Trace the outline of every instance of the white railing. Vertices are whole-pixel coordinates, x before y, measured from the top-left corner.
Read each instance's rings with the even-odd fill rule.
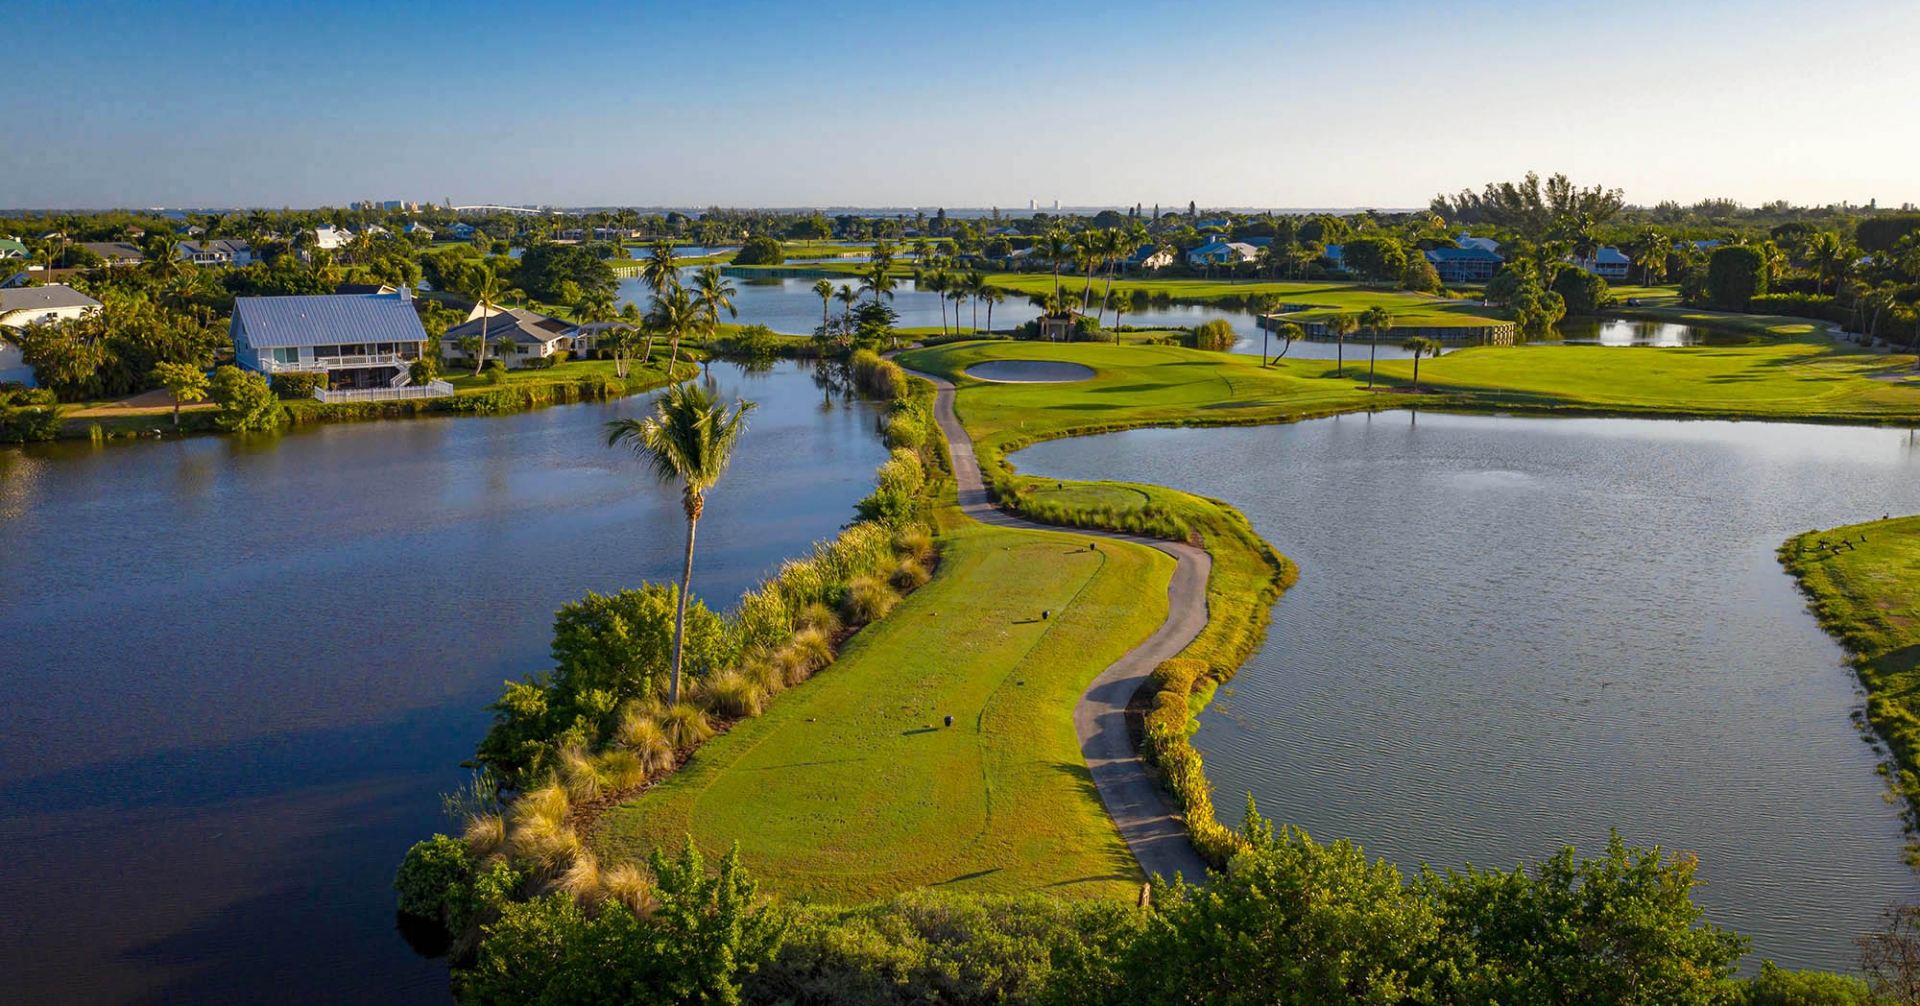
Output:
[[[260,364],[262,371],[268,373],[301,372],[324,372],[334,369],[385,366],[407,367],[412,361],[397,354],[376,354],[368,355],[320,357],[291,363],[262,358]]]
[[[396,374],[389,382],[389,388],[399,388],[407,386],[411,383],[410,369],[401,369]]]
[[[330,391],[326,389],[316,388],[313,393],[314,399],[327,404],[349,402],[371,402],[446,397],[455,394],[455,388],[447,381],[437,380],[423,386],[413,385],[395,388],[380,388]]]

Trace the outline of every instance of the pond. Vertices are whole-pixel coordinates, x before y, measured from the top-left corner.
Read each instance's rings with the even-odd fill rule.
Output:
[[[457,788],[503,681],[546,667],[553,610],[585,594],[677,578],[685,537],[679,497],[601,439],[605,420],[642,414],[646,398],[509,415],[323,425],[264,440],[211,439],[0,449],[0,676],[9,698],[0,711],[0,882],[13,911],[0,939],[18,1002],[448,1002],[445,964],[418,958],[395,930],[392,872],[410,843],[446,827],[436,795]],[[700,529],[695,591],[718,607],[847,521],[884,458],[872,406],[825,398],[808,370],[789,363],[763,375],[716,363],[719,390],[760,402],[731,470],[712,496]]]
[[[1267,814],[1325,839],[1350,838],[1401,865],[1510,867],[1570,843],[1595,855],[1616,827],[1627,842],[1697,852],[1709,918],[1754,937],[1754,953],[1790,967],[1854,968],[1853,944],[1887,903],[1920,901],[1920,884],[1900,859],[1902,831],[1874,769],[1876,758],[1848,721],[1862,701],[1839,648],[1818,628],[1773,552],[1789,533],[1920,510],[1920,443],[1907,431],[1776,424],[1497,418],[1394,412],[1257,428],[1133,431],[1036,445],[1013,458],[1022,470],[1040,476],[1153,482],[1221,498],[1244,510],[1262,536],[1300,565],[1300,581],[1276,606],[1267,641],[1203,717],[1197,738],[1223,817],[1233,819],[1250,790]]]
[[[1745,337],[1718,333],[1712,330],[1679,323],[1608,318],[1581,317],[1564,319],[1557,326],[1559,338],[1553,341],[1619,346],[1679,347],[1710,344],[1718,342],[1746,342]]]

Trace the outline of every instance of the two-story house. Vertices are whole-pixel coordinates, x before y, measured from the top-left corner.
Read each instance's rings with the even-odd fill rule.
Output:
[[[268,375],[290,372],[324,374],[329,390],[399,389],[409,384],[409,366],[423,354],[428,340],[407,290],[391,294],[243,297],[236,300],[230,331],[238,366]]]

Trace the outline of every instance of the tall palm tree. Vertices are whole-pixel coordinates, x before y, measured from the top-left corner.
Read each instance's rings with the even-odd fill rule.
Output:
[[[493,267],[484,263],[477,263],[466,272],[464,278],[464,292],[474,300],[481,313],[480,351],[476,356],[476,377],[485,363],[485,351],[488,344],[488,331],[491,315],[498,312],[501,303],[511,293]]]
[[[1436,357],[1440,354],[1442,344],[1436,340],[1423,337],[1413,337],[1405,340],[1404,347],[1413,353],[1413,390],[1414,394],[1419,394],[1419,368],[1421,357],[1425,355],[1432,355]]]
[[[1058,295],[1060,288],[1060,272],[1063,265],[1072,260],[1074,253],[1074,245],[1068,234],[1063,230],[1057,228],[1049,231],[1037,246],[1038,252],[1052,265],[1054,286],[1054,293]]]
[[[981,299],[987,287],[986,276],[979,271],[975,270],[969,272],[962,278],[963,288],[971,300],[973,311],[971,330],[972,334],[978,334],[979,329],[978,306]]]
[[[737,318],[737,311],[731,299],[738,291],[717,265],[708,265],[699,269],[695,275],[694,292],[704,315],[706,338],[709,343],[717,336],[720,310],[724,310],[733,318]]]
[[[1671,240],[1655,228],[1647,227],[1632,250],[1632,264],[1640,269],[1642,284],[1651,285],[1664,277],[1666,257],[1671,246]]]
[[[937,268],[923,276],[918,282],[918,288],[935,294],[942,312],[941,320],[943,336],[947,334],[946,313],[946,294],[951,287],[951,278],[945,270]]]
[[[680,280],[673,242],[666,238],[658,238],[651,245],[651,257],[641,266],[641,277],[654,295],[658,296],[670,288],[680,286]]]
[[[1358,316],[1350,313],[1340,313],[1329,318],[1326,323],[1328,330],[1335,335],[1337,342],[1336,375],[1344,377],[1344,339],[1359,329],[1360,325]]]
[[[954,301],[954,334],[959,334],[959,326],[961,306],[970,296],[964,277],[954,277],[950,282],[947,298]]]
[[[1112,308],[1115,315],[1114,342],[1116,346],[1121,345],[1121,335],[1120,331],[1121,319],[1124,315],[1134,310],[1133,291],[1123,290],[1118,294],[1113,296]]]
[[[1361,315],[1360,324],[1371,333],[1368,390],[1373,389],[1375,381],[1375,367],[1378,341],[1381,331],[1392,327],[1393,321],[1392,313],[1383,307],[1377,306],[1368,309]]]
[[[1099,261],[1102,244],[1101,232],[1093,231],[1084,231],[1074,235],[1075,259],[1076,265],[1085,272],[1085,281],[1079,310],[1083,315],[1090,302],[1091,281],[1095,268]]]
[[[1292,344],[1304,337],[1305,333],[1301,326],[1292,322],[1285,322],[1272,329],[1272,334],[1277,335],[1283,343],[1282,350],[1274,356],[1271,362],[1276,363],[1289,352]],[[1265,359],[1265,344],[1263,340],[1263,367],[1272,365]]]
[[[1103,318],[1106,306],[1111,294],[1115,271],[1120,260],[1130,252],[1127,232],[1115,227],[1101,232],[1101,248],[1106,267],[1106,274],[1101,307],[1096,316],[1097,323]]]
[[[994,305],[1005,301],[1007,295],[1005,291],[997,287],[984,284],[978,296],[987,303],[987,328],[990,334],[993,330],[992,321],[992,314]]]
[[[856,286],[850,284],[840,288],[834,295],[836,300],[841,302],[843,309],[843,317],[849,316],[862,295],[862,291]]]
[[[653,414],[644,419],[615,420],[606,425],[608,447],[626,446],[649,467],[662,483],[680,483],[688,528],[683,575],[677,600],[672,669],[668,705],[678,704],[683,663],[684,622],[690,590],[697,525],[703,513],[706,495],[724,474],[756,403],[740,399],[731,411],[696,382],[673,385],[655,401]]]
[[[836,289],[828,279],[820,279],[812,286],[812,292],[822,300],[823,317],[822,326],[828,324],[830,305]]]
[[[891,251],[883,258],[880,251],[884,244],[878,246],[865,274],[861,280],[861,288],[863,292],[873,292],[874,302],[878,305],[883,294],[889,300],[893,299],[897,282],[890,273]]]
[[[1817,282],[1817,292],[1824,292],[1826,279],[1831,278],[1835,280],[1835,293],[1837,294],[1839,281],[1845,278],[1846,268],[1849,256],[1848,250],[1843,240],[1836,233],[1823,231],[1814,235],[1808,242],[1807,250],[1809,261],[1815,270]]]
[[[686,288],[676,283],[666,291],[653,297],[647,320],[650,327],[670,340],[670,352],[665,371],[670,376],[678,361],[678,347],[685,336],[700,329],[705,321],[705,307]]]

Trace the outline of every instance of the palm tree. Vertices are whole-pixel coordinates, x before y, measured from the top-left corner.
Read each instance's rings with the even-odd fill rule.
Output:
[[[1099,232],[1084,231],[1074,235],[1075,258],[1076,264],[1085,272],[1085,281],[1080,306],[1080,313],[1084,314],[1086,308],[1090,302],[1091,281],[1094,270],[1100,259],[1103,241]]]
[[[496,358],[503,359],[516,354],[517,348],[516,342],[511,335],[504,334],[495,340],[493,344]]]
[[[830,305],[836,289],[828,279],[820,279],[812,287],[812,292],[822,300],[823,318],[822,325],[828,324]]]
[[[678,704],[683,662],[684,625],[692,571],[697,524],[703,512],[706,494],[716,485],[728,465],[756,403],[742,399],[729,412],[721,402],[697,383],[673,385],[655,401],[653,414],[644,419],[615,420],[606,425],[608,447],[625,445],[647,465],[662,483],[680,483],[688,530],[683,572],[677,604],[673,658],[668,705]]]
[[[1640,269],[1642,284],[1651,285],[1664,277],[1666,257],[1671,246],[1670,238],[1650,226],[1643,232],[1632,253],[1632,264]]]
[[[946,315],[946,292],[950,289],[951,279],[945,270],[936,268],[922,277],[917,285],[921,289],[935,294],[942,312],[941,320],[943,335],[947,334]]]
[[[989,285],[983,285],[978,297],[987,304],[987,328],[990,334],[992,330],[992,314],[994,305],[1003,302],[1006,298],[1006,292],[1000,288]]]
[[[465,292],[474,299],[481,313],[480,352],[475,355],[476,362],[475,377],[479,374],[485,358],[485,349],[488,344],[488,330],[491,316],[499,310],[500,303],[510,295],[503,282],[491,265],[480,263],[470,268],[464,276]]]
[[[1849,253],[1845,244],[1836,233],[1822,231],[1816,234],[1809,241],[1807,251],[1810,264],[1814,267],[1817,280],[1817,292],[1824,291],[1825,280],[1830,277],[1835,280],[1835,293],[1837,294],[1839,281],[1845,277]]]
[[[1302,326],[1292,322],[1285,322],[1272,329],[1272,334],[1277,335],[1282,341],[1283,347],[1280,353],[1274,356],[1272,362],[1277,362],[1289,352],[1292,344],[1305,336]],[[1263,340],[1263,367],[1270,365],[1265,356],[1265,345]]]
[[[670,341],[670,351],[666,371],[670,378],[678,359],[678,347],[685,336],[701,328],[705,320],[705,307],[685,288],[676,283],[670,289],[654,296],[647,320],[653,330],[667,336]]]
[[[468,357],[475,360],[475,368],[473,376],[478,376],[480,372],[486,344],[484,337],[479,335],[467,335],[458,338],[455,343],[462,353]]]
[[[1123,290],[1118,294],[1113,296],[1112,306],[1115,316],[1114,344],[1118,346],[1121,342],[1120,326],[1122,315],[1133,312],[1133,291]]]
[[[1060,272],[1062,265],[1071,260],[1074,254],[1074,244],[1065,231],[1056,228],[1049,231],[1037,246],[1038,253],[1044,257],[1053,267],[1054,292],[1058,295],[1060,287]]]
[[[885,247],[884,243],[877,246],[872,260],[865,275],[861,279],[861,288],[863,292],[871,291],[874,295],[874,302],[878,304],[882,295],[886,296],[889,300],[893,299],[897,281],[890,275],[891,255],[890,249],[883,258],[880,249]]]
[[[958,335],[961,305],[970,297],[964,277],[955,277],[951,280],[947,297],[954,301],[954,333]]]
[[[962,287],[971,299],[973,310],[971,333],[977,335],[979,330],[978,305],[987,287],[986,277],[980,272],[976,270],[967,273],[962,279]]]
[[[1341,313],[1330,317],[1326,323],[1327,329],[1335,335],[1337,342],[1336,374],[1344,377],[1344,339],[1359,329],[1360,325],[1358,316],[1350,313]]]
[[[1432,355],[1436,357],[1440,354],[1442,344],[1436,340],[1423,337],[1412,337],[1404,341],[1404,347],[1413,353],[1413,390],[1414,394],[1419,394],[1419,364],[1423,355]]]
[[[655,239],[651,246],[652,255],[641,267],[641,277],[656,297],[671,287],[678,287],[680,283],[673,242],[666,238]]]
[[[737,312],[731,299],[738,291],[715,264],[699,268],[695,276],[694,292],[703,313],[706,338],[709,344],[717,335],[719,324],[719,312],[724,309],[733,318],[737,318]]]
[[[1370,345],[1369,376],[1368,390],[1374,388],[1378,339],[1382,330],[1391,328],[1393,323],[1393,314],[1383,307],[1377,306],[1368,309],[1361,315],[1360,324],[1371,333]]]
[[[843,307],[843,317],[849,316],[861,297],[861,290],[850,284],[840,288],[834,296],[836,300],[840,301]]]

